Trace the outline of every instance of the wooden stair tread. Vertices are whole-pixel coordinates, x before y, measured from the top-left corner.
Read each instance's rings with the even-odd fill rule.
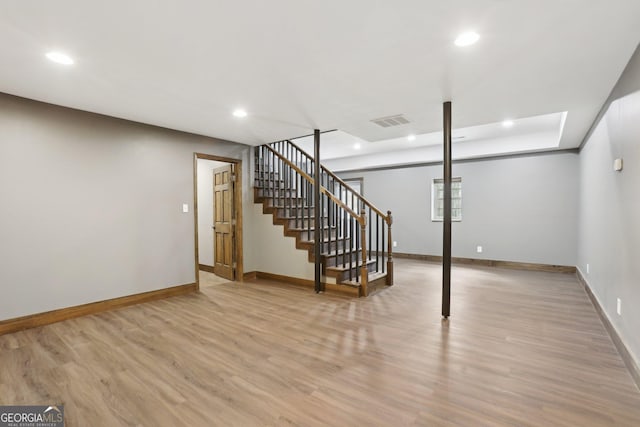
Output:
[[[327,265],[326,270],[332,270],[330,271],[340,272],[349,271],[350,269],[357,268],[362,266],[362,264],[361,260],[357,260],[359,261],[348,263],[350,264],[343,264],[336,266],[328,266]],[[366,261],[366,265],[374,264],[376,262],[375,259],[371,259]]]
[[[289,209],[293,210],[298,209],[314,209],[314,207],[312,206],[294,206],[274,205],[270,205],[270,204],[266,206],[269,209]],[[304,214],[303,214],[299,217],[302,219],[314,219],[314,217],[312,214],[310,217]],[[277,216],[275,217],[282,218],[276,213],[273,214]]]
[[[293,216],[284,216],[277,215],[278,219],[285,220],[295,221],[297,219],[301,220],[305,220],[310,219],[305,216],[301,216],[297,217]],[[328,219],[328,217],[327,215],[319,217],[322,219]],[[314,216],[312,216],[311,219],[314,219]]]
[[[315,227],[312,227],[308,229],[304,228],[288,227],[289,231],[298,232],[307,232],[307,230],[308,230],[313,233],[314,231],[315,233]],[[332,226],[328,227],[324,227],[320,229],[323,231],[329,229],[335,230],[338,228],[335,226]],[[335,240],[335,239],[336,238],[332,239]]]
[[[368,275],[368,282],[371,283],[378,280],[386,277],[387,273],[374,272],[370,272]],[[347,281],[340,282],[340,285],[355,286],[355,285],[360,286],[361,286],[360,282],[352,281]]]
[[[264,199],[269,200],[277,199],[275,200],[285,199],[293,201],[296,201],[307,200],[303,197],[291,197],[283,195],[278,195],[274,196],[268,195],[262,195],[257,197],[260,199]]]
[[[327,243],[336,242],[336,238],[326,238],[322,240],[323,243]],[[308,244],[313,244],[315,243],[315,239],[311,239],[313,240],[302,240],[301,243]],[[338,242],[342,242],[344,240],[348,240],[352,239],[349,237],[345,237],[347,238],[338,238],[337,240]]]
[[[332,257],[345,255],[345,256],[349,254],[350,252],[355,254],[360,252],[363,248],[356,248],[358,249],[346,250],[345,251],[339,250],[331,252],[323,252],[322,251],[321,256],[326,257]],[[339,239],[340,241],[343,239]]]

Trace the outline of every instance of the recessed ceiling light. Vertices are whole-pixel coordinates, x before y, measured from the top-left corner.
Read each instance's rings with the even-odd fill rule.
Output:
[[[63,53],[55,51],[51,51],[46,54],[46,57],[50,60],[57,63],[65,65],[70,65],[74,64],[74,60],[69,56]]]
[[[241,109],[237,109],[233,111],[233,116],[239,118],[243,118],[247,116],[247,112],[245,110]]]
[[[361,144],[359,143],[355,143],[357,144],[354,144],[353,148],[356,150],[359,150],[361,148]]]
[[[509,128],[513,126],[514,124],[515,123],[511,120],[506,120],[502,122],[502,126],[506,128]]]
[[[407,137],[408,141],[415,141],[416,137],[416,136],[412,134]]]
[[[465,32],[460,34],[455,40],[455,45],[461,47],[469,46],[474,44],[478,41],[480,37],[476,32],[470,31],[469,32]]]

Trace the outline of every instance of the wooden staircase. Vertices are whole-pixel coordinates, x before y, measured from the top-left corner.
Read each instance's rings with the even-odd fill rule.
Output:
[[[393,283],[393,262],[391,250],[391,212],[384,214],[340,179],[321,165],[320,222],[316,224],[312,192],[315,184],[313,177],[315,162],[309,155],[289,140],[275,143],[256,147],[254,155],[255,164],[254,201],[262,204],[263,213],[273,215],[273,224],[284,226],[284,236],[295,237],[296,249],[307,250],[309,262],[315,262],[315,239],[316,225],[319,229],[320,261],[322,268],[324,290],[344,291],[359,296],[367,296]]]

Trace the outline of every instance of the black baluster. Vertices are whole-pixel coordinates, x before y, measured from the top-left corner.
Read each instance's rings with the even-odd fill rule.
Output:
[[[379,271],[379,265],[378,265],[380,254],[379,241],[380,243],[379,223],[380,218],[377,214],[375,219],[376,225],[376,271]]]
[[[386,230],[385,231],[384,221],[382,217],[380,217],[380,220],[382,224],[382,260],[380,261],[382,264],[382,271],[384,274],[384,265],[386,264],[384,261],[384,253],[385,249],[384,238],[384,234]]]
[[[311,207],[311,197],[312,193],[311,188],[311,183],[307,181],[306,180],[307,196],[306,204],[307,206],[307,234],[308,240],[311,240]]]
[[[290,210],[287,216],[289,217],[293,216],[291,214],[294,202],[294,193],[295,183],[293,178],[294,176],[294,172],[293,168],[289,165],[289,184],[290,182],[289,188],[290,194],[289,192],[290,198]],[[289,148],[289,160],[292,161],[292,150],[290,145]],[[296,226],[297,228],[297,223]]]
[[[272,205],[275,206],[277,205],[275,197],[275,173],[276,163],[275,165],[276,159],[274,152],[270,152],[271,156],[271,171],[270,175],[271,185],[271,191]]]
[[[342,248],[341,261],[341,265],[345,266],[344,265],[346,262],[346,242],[348,231],[347,226],[348,226],[346,214],[346,212],[342,206],[340,210],[341,220],[343,224]]]
[[[372,260],[372,223],[371,225],[372,211],[370,207],[368,209],[368,219],[367,223],[368,231],[368,260]]]
[[[353,277],[352,276],[352,268],[351,268],[353,261],[353,228],[353,216],[352,218],[350,214],[349,217],[349,232],[350,238],[349,247],[349,251],[348,266],[347,266],[349,273],[349,281],[352,281]]]
[[[359,261],[361,258],[359,255],[358,250],[360,247],[360,236],[359,223],[354,219],[353,218],[355,229],[354,228],[355,241],[355,276],[356,282],[359,282],[359,270],[358,265]]]
[[[327,219],[327,223],[329,224],[330,234],[328,250],[328,255],[332,255],[333,251],[332,247],[337,238],[338,232],[338,228],[334,221],[335,210],[336,208],[335,204],[332,199],[329,202],[329,209]]]

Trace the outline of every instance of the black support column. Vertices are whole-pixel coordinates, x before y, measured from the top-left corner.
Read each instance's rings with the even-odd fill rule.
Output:
[[[443,239],[442,290],[442,315],[446,320],[450,314],[450,298],[451,276],[451,238],[452,232],[451,228],[452,222],[451,190],[452,184],[452,165],[451,120],[451,101],[443,103],[444,129],[443,128],[444,139],[444,160],[443,164],[444,186],[444,207],[443,230]]]
[[[315,272],[315,292],[318,293],[322,290],[321,285],[321,235],[320,218],[321,214],[320,209],[320,187],[321,183],[320,148],[320,131],[317,129],[314,130],[314,184],[313,188],[314,212],[314,244]]]

